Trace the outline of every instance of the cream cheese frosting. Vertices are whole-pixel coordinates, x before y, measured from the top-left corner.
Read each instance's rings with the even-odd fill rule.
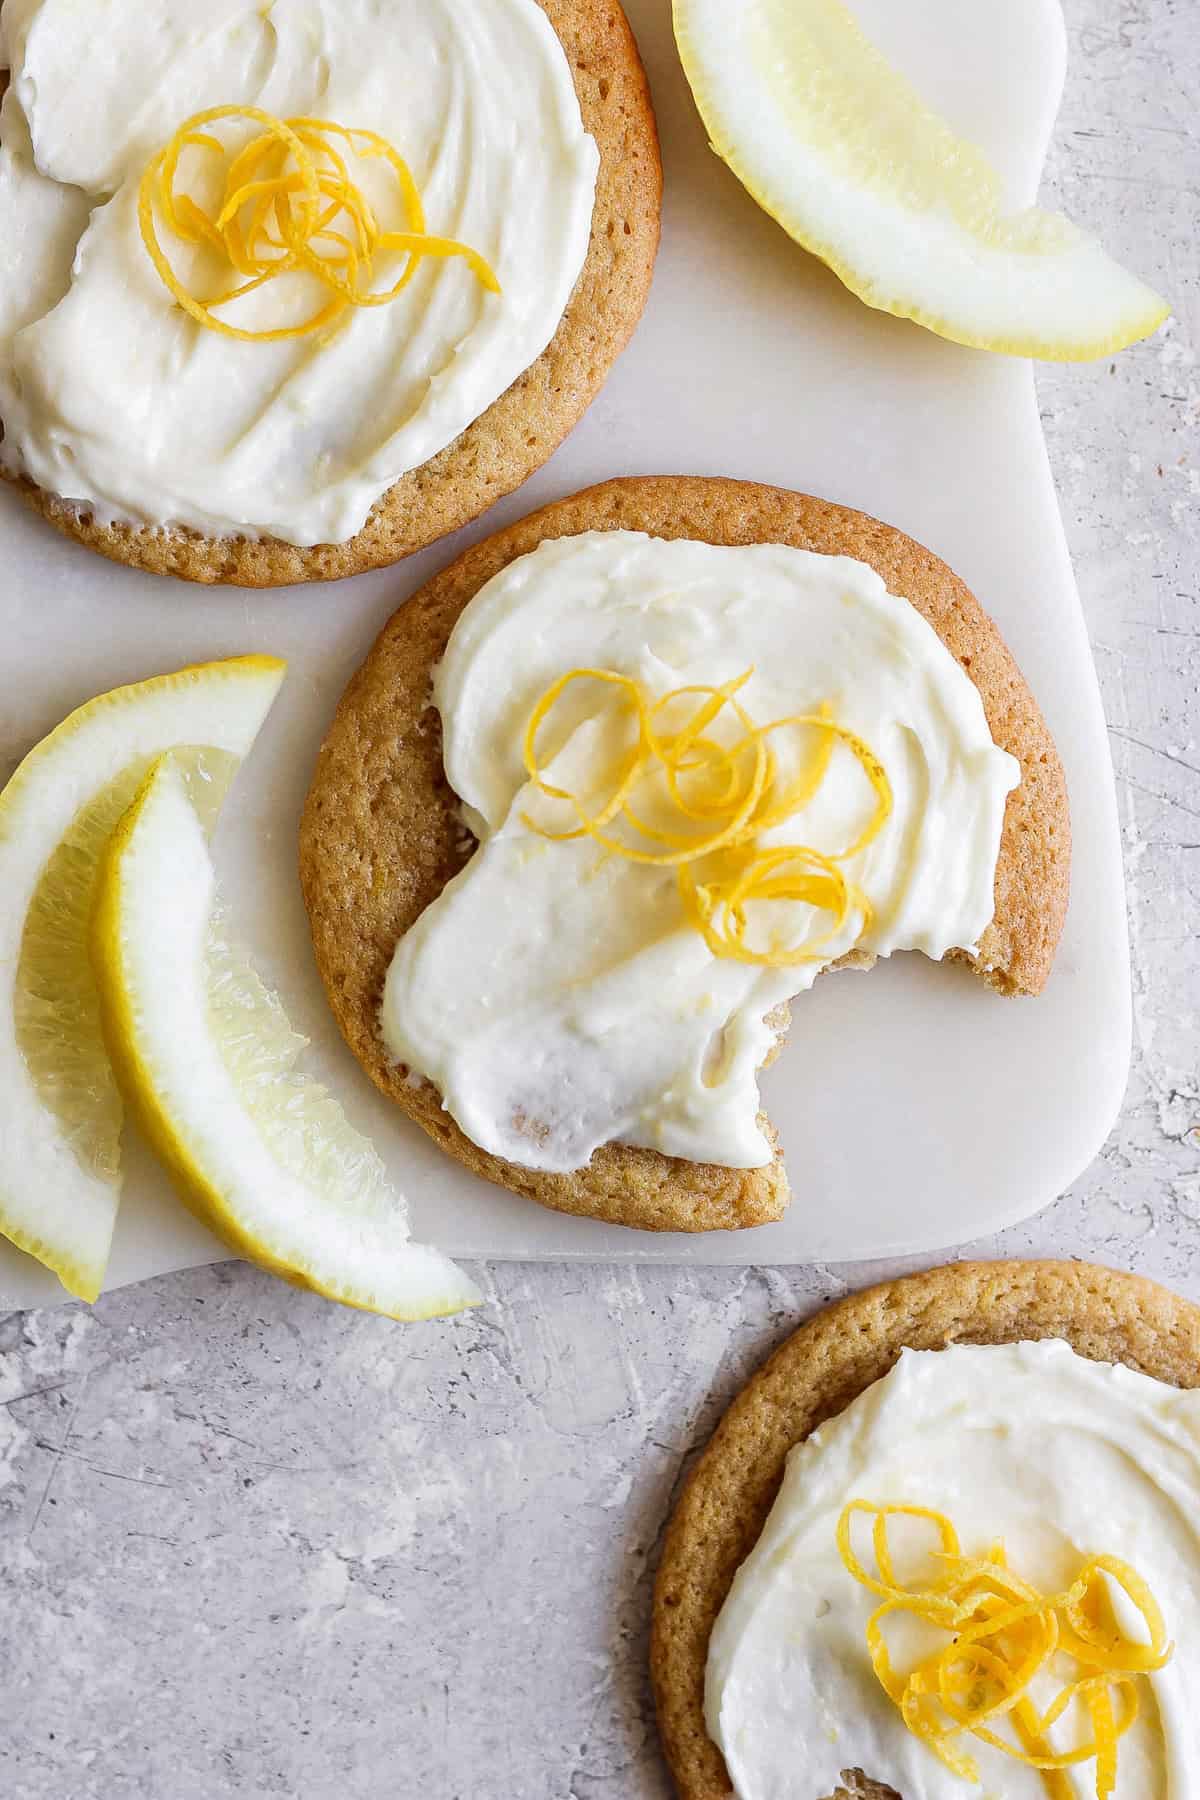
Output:
[[[566,53],[536,0],[490,0],[486,7],[449,0],[155,0],[119,7],[102,0],[5,0],[0,15],[0,65],[12,69],[0,127],[0,233],[18,249],[0,263],[0,461],[108,522],[191,527],[211,536],[272,536],[297,545],[345,541],[361,528],[373,503],[403,474],[443,450],[538,357],[555,333],[587,254],[599,155],[583,124]],[[468,243],[495,269],[502,292],[490,294],[462,261],[427,261],[393,304],[349,313],[330,336],[245,343],[197,326],[174,302],[152,267],[137,227],[137,186],[144,167],[183,121],[206,107],[249,104],[281,117],[314,114],[387,137],[412,167],[432,232]],[[284,301],[275,282],[237,302],[236,323],[254,331],[278,326]]]
[[[1189,1800],[1200,1778],[1200,1718],[1194,1700],[1200,1678],[1200,1393],[1179,1391],[1126,1368],[1086,1361],[1060,1341],[904,1353],[892,1372],[791,1452],[780,1492],[755,1549],[740,1568],[711,1635],[706,1684],[706,1725],[724,1756],[738,1800],[814,1800],[838,1787],[840,1770],[858,1768],[910,1800],[1046,1800],[1041,1774],[970,1738],[982,1782],[975,1788],[943,1766],[907,1729],[875,1678],[865,1648],[866,1621],[879,1600],[854,1581],[841,1562],[834,1537],[842,1508],[852,1499],[927,1507],[953,1518],[965,1554],[981,1553],[1002,1538],[1012,1567],[1046,1593],[1062,1592],[1093,1553],[1120,1557],[1145,1579],[1164,1611],[1175,1654],[1164,1669],[1139,1679],[1140,1717],[1120,1743],[1115,1800]],[[1095,1764],[1084,1763],[1066,1773],[1071,1794],[1095,1796]]]
[[[585,1166],[597,1146],[614,1140],[730,1167],[762,1167],[772,1156],[758,1117],[757,1071],[776,1039],[770,1013],[860,940],[858,914],[806,966],[760,967],[713,954],[685,916],[673,870],[640,866],[584,840],[549,843],[523,821],[537,806],[521,757],[526,724],[542,692],[572,667],[602,668],[635,678],[655,697],[688,683],[722,683],[755,669],[738,696],[756,722],[815,710],[824,703],[882,759],[892,788],[892,812],[879,836],[845,867],[874,910],[860,947],[881,956],[912,948],[938,959],[952,948],[973,949],[993,916],[995,871],[1007,796],[1019,780],[1019,764],[993,743],[978,692],[922,616],[862,562],[771,545],[725,548],[605,531],[549,541],[489,581],[460,617],[434,681],[447,775],[480,848],[398,944],[386,982],[380,1024],[391,1055],[435,1084],[460,1128],[479,1146],[523,1166],[561,1172]],[[801,842],[828,850],[853,842],[874,799],[851,755],[833,759],[825,782],[803,816]],[[614,758],[613,726],[583,703],[546,774]],[[829,917],[797,904],[785,920],[792,948],[826,931]],[[796,841],[797,825],[785,820],[762,838],[763,847]]]

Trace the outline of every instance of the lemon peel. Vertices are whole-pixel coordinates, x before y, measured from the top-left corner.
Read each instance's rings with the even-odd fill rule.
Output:
[[[687,684],[653,700],[637,680],[611,670],[577,667],[547,687],[530,714],[522,743],[523,764],[533,785],[546,799],[569,805],[578,823],[556,832],[523,811],[522,822],[537,835],[559,843],[588,837],[612,854],[649,867],[674,868],[685,915],[715,956],[773,968],[825,961],[824,951],[857,912],[859,942],[873,918],[870,903],[840,867],[869,846],[891,815],[892,793],[884,765],[861,737],[834,720],[829,707],[756,725],[737,696],[755,672],[752,667],[723,685]],[[539,743],[561,699],[578,682],[598,682],[627,715],[636,739],[611,776],[607,800],[590,812],[577,792],[547,781]],[[785,822],[809,805],[823,783],[838,742],[854,755],[876,796],[870,820],[846,848],[830,854],[800,843],[754,848],[761,834]],[[747,941],[749,906],[763,902],[800,903],[832,915],[830,928],[801,949],[754,949]],[[767,739],[786,730],[816,734],[808,755],[791,781],[778,785],[778,760]],[[655,782],[680,829],[653,825],[631,802],[636,788]],[[728,708],[741,728],[741,736],[729,746],[706,734]],[[690,716],[670,730],[667,713],[692,698],[700,700]],[[624,825],[634,840],[608,828]]]
[[[1047,1595],[1009,1569],[1003,1543],[994,1543],[982,1558],[964,1558],[953,1521],[932,1509],[854,1499],[841,1511],[836,1531],[838,1552],[849,1575],[882,1600],[867,1622],[866,1643],[874,1674],[911,1731],[953,1772],[973,1784],[981,1780],[977,1761],[958,1741],[964,1734],[1042,1773],[1050,1800],[1072,1800],[1064,1770],[1094,1760],[1096,1800],[1108,1800],[1115,1788],[1119,1742],[1139,1716],[1137,1677],[1163,1668],[1173,1655],[1160,1607],[1147,1583],[1130,1564],[1109,1555],[1092,1556],[1065,1594]],[[889,1520],[902,1517],[922,1521],[936,1531],[942,1574],[925,1584],[903,1582],[896,1573],[889,1541]],[[949,1641],[902,1677],[893,1667],[884,1630],[885,1620],[900,1613],[949,1633]],[[1043,1712],[1030,1697],[1032,1683],[1058,1657],[1071,1657],[1080,1668]],[[1057,1753],[1048,1740],[1051,1729],[1077,1704],[1089,1715],[1091,1742]],[[1147,1639],[1130,1638],[1115,1619],[1102,1576],[1117,1584],[1142,1620]],[[870,1519],[874,1574],[854,1550],[853,1527],[857,1516]],[[1017,1742],[990,1727],[1010,1720]]]
[[[406,162],[392,144],[373,131],[308,116],[282,120],[257,107],[221,106],[197,113],[183,123],[143,171],[138,194],[138,224],[150,261],[173,298],[199,325],[238,340],[264,342],[297,338],[330,328],[348,309],[388,305],[409,285],[425,258],[462,258],[487,291],[501,292],[491,264],[464,242],[428,233],[419,189]],[[331,291],[327,302],[298,325],[251,331],[217,317],[215,311],[291,273],[308,273]],[[201,301],[177,276],[158,236],[156,207],[173,236],[185,243],[208,248],[245,281],[213,299]],[[331,140],[336,137],[361,160],[383,160],[395,179],[405,224],[402,230],[386,230],[352,175],[346,159]],[[188,149],[229,158],[215,211],[206,211],[189,193],[177,191],[181,158]],[[262,130],[232,156],[223,140],[203,127],[228,120],[249,120]],[[378,256],[402,253],[407,261],[398,279],[381,292],[371,288]]]

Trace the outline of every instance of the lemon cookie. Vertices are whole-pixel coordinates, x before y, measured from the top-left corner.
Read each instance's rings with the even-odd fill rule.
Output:
[[[346,1040],[377,1084],[466,1166],[556,1209],[654,1230],[731,1229],[780,1217],[787,1183],[771,1125],[757,1113],[755,1076],[787,1018],[780,1005],[833,960],[859,960],[906,945],[968,959],[992,987],[1032,995],[1046,982],[1066,907],[1070,832],[1063,776],[1047,729],[999,634],[959,579],[912,539],[859,513],[780,489],[692,477],[611,482],[541,511],[467,552],[400,609],[348,690],[323,748],[301,828],[301,872],[319,966]],[[772,955],[680,936],[675,870],[647,889],[634,861],[605,853],[603,874],[569,860],[571,845],[513,844],[494,824],[521,783],[521,732],[545,676],[600,657],[595,631],[616,656],[611,619],[672,689],[665,667],[691,668],[692,637],[747,720],[775,706],[770,642],[758,643],[768,611],[792,633],[812,619],[814,635],[773,658],[786,696],[803,675],[834,711],[810,722],[815,745],[841,735],[829,781],[834,835],[851,819],[864,843],[880,813],[868,739],[911,678],[922,696],[887,740],[891,819],[878,844],[887,868],[866,904],[827,840],[776,874],[835,919],[819,950]],[[476,1056],[459,1091],[395,1048],[405,1032],[463,1019],[495,983],[551,966],[573,937],[612,966],[618,986],[590,985],[600,1010],[570,1040],[603,1055],[603,1105],[573,1104],[577,1072],[513,1029],[520,995],[497,1005],[508,1082],[538,1078],[520,1099]],[[500,865],[496,889],[458,876],[475,848],[459,800],[491,859],[538,867],[564,905],[554,929],[511,957],[495,934],[536,915]],[[472,769],[449,778],[429,680],[438,664]],[[640,1095],[635,1129],[609,1129],[646,1044],[676,1059]],[[458,936],[433,933],[441,914],[467,904]],[[431,957],[388,972],[401,940]],[[611,947],[603,937],[612,920],[630,922],[630,945]],[[595,919],[571,901],[603,895],[615,883]],[[764,667],[746,686],[732,663],[754,659]],[[869,677],[846,666],[869,643]],[[628,593],[659,596],[648,610],[621,599]],[[694,1067],[694,1080],[672,1081],[670,1067]],[[571,1120],[551,1115],[565,1092]]]
[[[0,128],[0,217],[24,249],[0,284],[0,470],[58,528],[116,561],[196,581],[265,586],[349,575],[402,558],[468,521],[539,468],[586,409],[635,326],[647,296],[658,238],[661,172],[647,80],[621,7],[592,0],[509,0],[466,11],[443,0],[280,7],[230,0],[215,23],[176,0],[121,17],[74,0],[37,0],[0,24],[0,62],[12,70]]]
[[[1196,1403],[1173,1390],[1200,1386],[1200,1309],[1144,1279],[1082,1263],[953,1264],[855,1294],[819,1313],[789,1338],[735,1400],[689,1478],[668,1527],[655,1593],[651,1662],[662,1741],[681,1800],[730,1800],[758,1794],[765,1766],[785,1754],[789,1774],[769,1792],[815,1800],[843,1780],[850,1792],[877,1795],[971,1791],[902,1720],[874,1670],[864,1624],[889,1582],[872,1561],[869,1510],[918,1534],[908,1554],[929,1559],[923,1534],[957,1525],[963,1555],[980,1557],[980,1578],[1031,1579],[1039,1590],[1068,1589],[1099,1552],[1146,1610],[1133,1635],[1152,1646],[1124,1658],[1143,1672],[1121,1677],[1137,1704],[1120,1740],[1118,1795],[1165,1795],[1164,1756],[1194,1756],[1189,1713],[1172,1699],[1198,1654],[1188,1630],[1200,1593],[1196,1543],[1190,1528],[1197,1477]],[[963,1732],[950,1756],[969,1754],[1006,1795],[1041,1794],[1039,1772]],[[798,1657],[830,1704],[819,1729],[813,1723]],[[774,1630],[780,1605],[796,1629],[783,1649]],[[1080,1792],[1094,1792],[1095,1763],[1079,1766]],[[734,1781],[710,1730],[720,1734],[740,1772]],[[743,1706],[758,1669],[762,1712]],[[906,1563],[891,1610],[899,1610],[912,1566]],[[804,1605],[810,1577],[824,1600]],[[1156,1719],[1168,1720],[1165,1753]]]

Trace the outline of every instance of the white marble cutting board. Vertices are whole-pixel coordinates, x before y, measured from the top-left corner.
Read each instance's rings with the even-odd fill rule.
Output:
[[[672,45],[668,0],[626,0],[655,89],[666,174],[663,245],[654,292],[640,332],[589,415],[549,466],[478,526],[397,569],[336,585],[267,593],[203,590],[118,569],[60,538],[5,493],[0,503],[0,777],[72,707],[102,689],[199,659],[260,649],[290,657],[291,679],[227,807],[215,849],[235,921],[313,1044],[311,1067],[333,1083],[411,1198],[415,1232],[460,1256],[763,1263],[862,1258],[932,1250],[1020,1220],[1056,1196],[1097,1152],[1120,1105],[1129,1057],[1129,972],[1118,832],[1107,740],[1089,647],[1047,465],[1030,366],[961,349],[862,307],[755,207],[707,147]],[[870,511],[920,538],[957,568],[997,619],[1042,704],[1068,769],[1075,837],[1074,896],[1057,968],[1042,1000],[1003,1002],[960,971],[909,958],[824,982],[796,1008],[789,1047],[763,1083],[768,1109],[781,1127],[795,1199],[785,1221],[752,1233],[653,1237],[557,1216],[468,1176],[376,1094],[340,1043],[313,967],[295,870],[296,824],[320,735],[346,682],[390,611],[463,543],[550,499],[616,473],[724,473],[808,490]],[[984,146],[1004,171],[1014,204],[1033,199],[1061,90],[1066,42],[1057,0],[853,0],[862,22],[937,108]],[[177,1206],[146,1154],[135,1144],[110,1273],[111,1286],[221,1257],[224,1250]],[[61,1298],[56,1281],[28,1259],[0,1243],[0,1309]]]

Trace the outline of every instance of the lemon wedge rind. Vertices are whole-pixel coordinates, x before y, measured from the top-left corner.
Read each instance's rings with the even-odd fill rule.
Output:
[[[0,1233],[51,1269],[73,1295],[94,1301],[103,1283],[119,1202],[121,1102],[103,1045],[86,941],[95,877],[104,843],[151,760],[173,745],[193,745],[192,771],[209,785],[214,806],[255,737],[280,687],[286,664],[266,656],[250,656],[188,668],[112,691],[80,707],[26,756],[0,795],[0,1199]]]
[[[182,1199],[231,1249],[293,1283],[348,1305],[408,1321],[447,1315],[481,1301],[475,1285],[440,1251],[411,1242],[404,1202],[389,1184],[377,1153],[351,1127],[330,1092],[294,1068],[304,1041],[290,1029],[280,1004],[224,936],[216,901],[215,875],[205,834],[173,758],[156,762],[110,841],[102,862],[91,942],[106,1040],[126,1103],[171,1176]]]
[[[712,146],[762,208],[869,306],[918,323],[961,345],[1046,360],[1085,361],[1109,355],[1156,330],[1171,310],[1159,295],[1111,258],[1097,240],[1059,214],[1036,208],[1006,215],[998,177],[977,148],[956,136],[869,41],[841,0],[751,0],[733,8],[726,0],[672,0],[679,53]]]

